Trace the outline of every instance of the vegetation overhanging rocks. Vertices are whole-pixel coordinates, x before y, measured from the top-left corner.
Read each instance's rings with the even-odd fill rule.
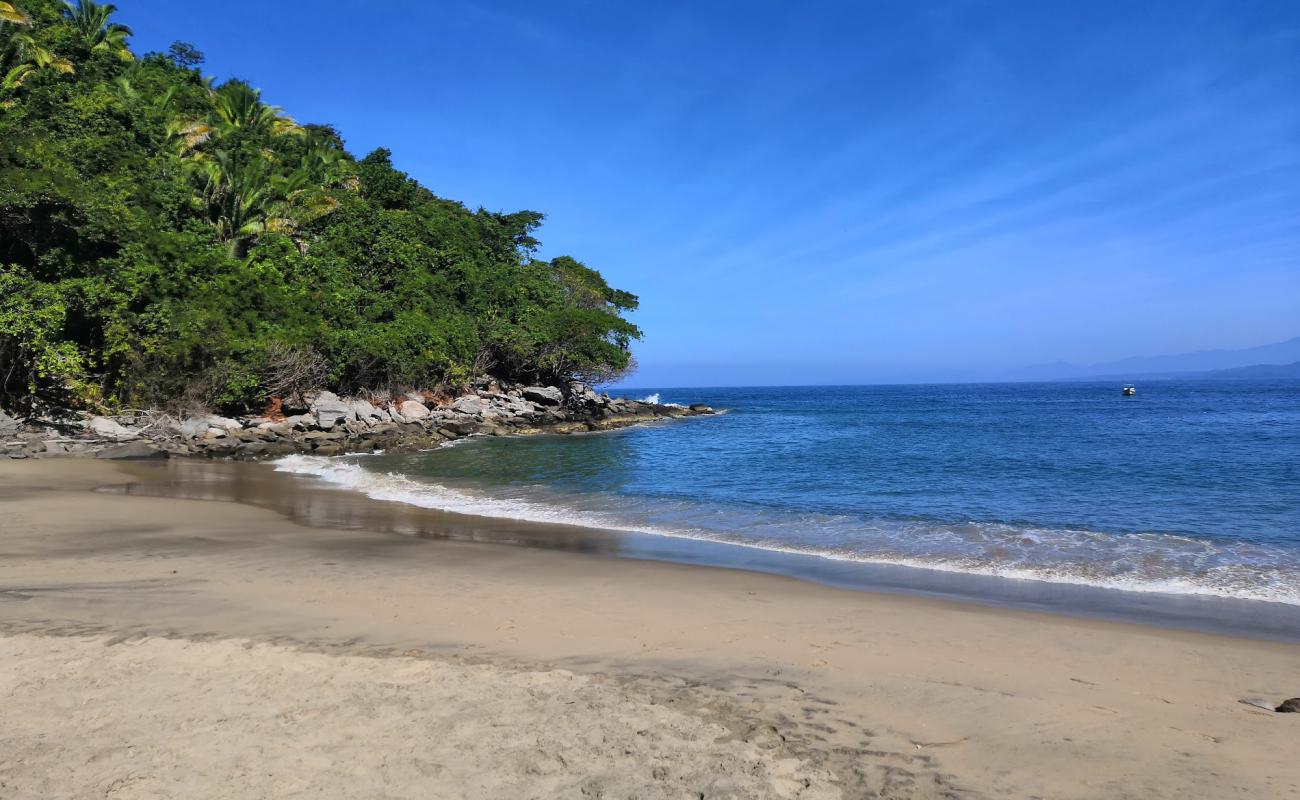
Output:
[[[214,81],[199,72],[204,57],[191,45],[178,41],[165,53],[134,54],[113,6],[86,0],[1,0],[0,5],[0,406],[15,414],[53,420],[66,410],[111,416],[129,409],[167,409],[171,415],[271,413],[316,391],[401,397],[413,389],[455,397],[482,375],[509,385],[604,383],[630,369],[630,344],[642,334],[624,315],[638,306],[636,296],[609,286],[598,272],[567,256],[539,258],[538,212],[497,213],[439,197],[395,168],[386,149],[355,159],[330,125],[297,123],[243,80]]]

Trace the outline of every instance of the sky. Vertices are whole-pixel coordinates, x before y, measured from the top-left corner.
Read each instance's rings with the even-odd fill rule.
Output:
[[[542,256],[573,255],[642,299],[633,320],[644,329],[633,386],[767,385],[997,379],[1021,375],[1025,366],[1260,345],[1300,335],[1300,1],[1158,2],[817,2],[667,2],[428,0],[232,0],[218,5],[177,0],[116,0],[137,51],[163,50],[174,40],[190,41],[206,54],[205,74],[246,79],[300,122],[332,123],[357,155],[388,146],[395,164],[441,195],[495,211],[536,210],[545,213]]]

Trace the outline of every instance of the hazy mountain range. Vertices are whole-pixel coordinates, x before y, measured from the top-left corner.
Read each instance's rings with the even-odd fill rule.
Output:
[[[1021,380],[1078,380],[1109,379],[1124,380],[1190,378],[1231,379],[1300,377],[1300,336],[1285,341],[1249,348],[1230,350],[1211,350],[1172,355],[1132,357],[1115,361],[1084,365],[1062,363],[1037,366],[1025,370]]]

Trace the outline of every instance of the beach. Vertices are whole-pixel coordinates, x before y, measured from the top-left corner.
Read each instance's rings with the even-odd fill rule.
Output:
[[[173,489],[191,499],[147,496],[120,488],[160,478],[155,465],[52,460],[0,465],[0,695],[4,696],[0,791],[5,797],[250,797],[959,797],[1144,798],[1300,797],[1300,766],[1294,758],[1300,715],[1270,713],[1242,699],[1280,700],[1300,694],[1300,645],[830,587],[771,574],[614,557],[609,548],[523,546],[576,535],[564,527],[475,518],[386,504],[358,495],[327,506],[303,483],[280,509],[204,499],[203,481]],[[219,477],[283,493],[293,479],[256,464],[225,464]]]

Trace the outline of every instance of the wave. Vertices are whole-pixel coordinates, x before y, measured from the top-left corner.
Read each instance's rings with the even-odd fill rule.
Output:
[[[616,497],[618,513],[610,512],[610,496],[552,498],[536,487],[512,487],[515,495],[449,487],[400,474],[372,471],[345,458],[292,455],[273,462],[278,471],[311,476],[342,489],[363,493],[373,499],[469,515],[576,526],[713,542],[768,551],[867,564],[883,564],[1011,579],[1087,586],[1136,592],[1212,596],[1300,605],[1300,577],[1294,552],[1258,545],[1216,542],[1170,534],[1111,534],[1085,530],[1047,529],[978,522],[955,524],[913,521],[873,520],[843,515],[773,514],[756,510],[705,508],[689,501],[647,500],[648,508],[637,509],[635,498]]]

